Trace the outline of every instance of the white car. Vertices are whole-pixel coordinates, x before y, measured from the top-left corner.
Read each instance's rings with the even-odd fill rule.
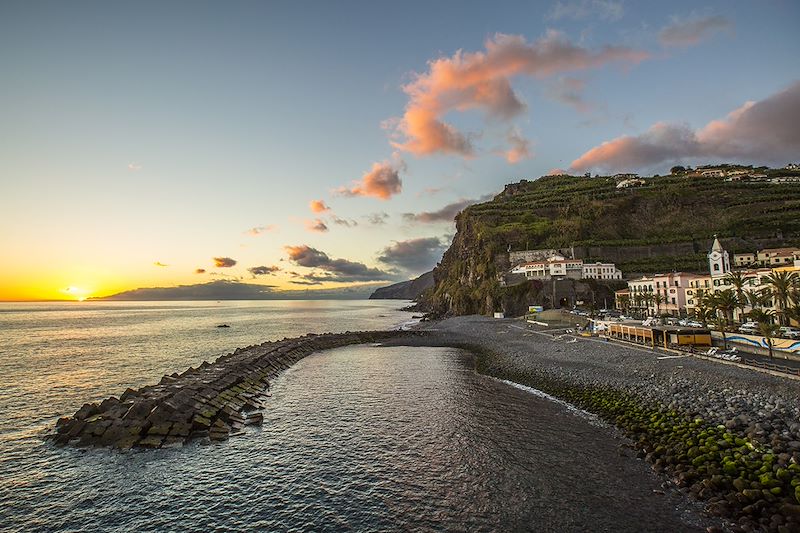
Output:
[[[784,338],[793,339],[800,339],[800,329],[793,327],[785,326],[780,328],[779,333],[780,337]]]
[[[705,326],[701,323],[696,321],[687,321],[685,325],[688,327],[697,328],[702,328]]]

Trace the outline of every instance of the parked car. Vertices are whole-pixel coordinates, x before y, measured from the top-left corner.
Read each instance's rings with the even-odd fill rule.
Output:
[[[697,328],[701,328],[706,327],[701,323],[697,321],[687,321],[685,325],[688,327]]]
[[[754,335],[758,333],[758,326],[754,323],[745,323],[739,327],[738,332],[744,334],[749,334]]]
[[[793,327],[788,326],[780,327],[779,333],[780,337],[784,338],[793,339],[800,339],[800,329]]]
[[[684,318],[685,319],[679,319],[678,321],[678,325],[684,327],[688,325],[688,320]]]

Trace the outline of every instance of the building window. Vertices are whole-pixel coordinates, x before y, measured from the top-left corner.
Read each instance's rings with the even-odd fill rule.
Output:
[[[719,271],[719,264],[714,264],[714,269],[715,271]]]

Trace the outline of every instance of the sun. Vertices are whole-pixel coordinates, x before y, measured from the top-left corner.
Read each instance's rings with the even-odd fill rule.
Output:
[[[61,290],[61,292],[70,296],[78,301],[83,301],[87,298],[90,293],[89,291],[81,288],[73,286],[69,286]]]

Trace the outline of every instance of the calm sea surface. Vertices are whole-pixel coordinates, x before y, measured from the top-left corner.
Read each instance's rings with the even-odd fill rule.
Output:
[[[398,327],[410,318],[397,301],[288,301],[284,302],[164,303],[0,304],[0,530],[19,531],[393,531],[397,530],[676,531],[687,529],[670,497],[652,492],[659,485],[640,462],[621,456],[608,429],[532,393],[474,373],[470,355],[453,349],[356,346],[319,353],[302,360],[274,382],[263,425],[218,445],[191,444],[181,449],[122,452],[57,448],[41,440],[41,432],[84,403],[157,381],[161,376],[212,359],[237,347],[306,333]]]

